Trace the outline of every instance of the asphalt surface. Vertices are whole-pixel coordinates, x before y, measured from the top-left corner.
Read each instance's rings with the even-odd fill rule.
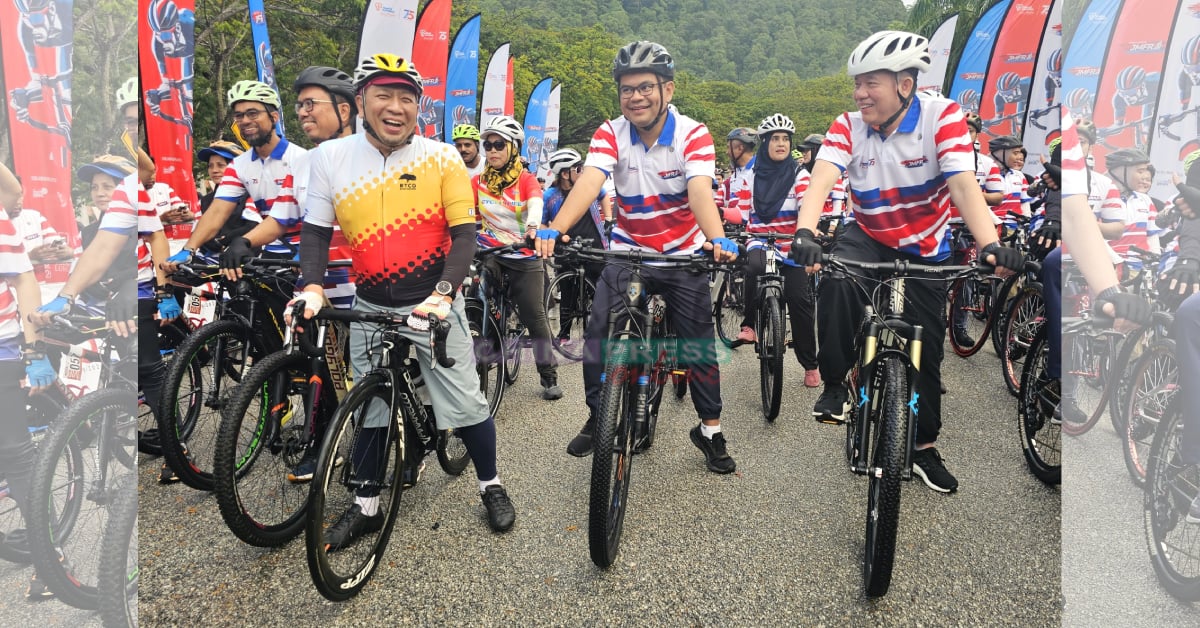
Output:
[[[1091,431],[1077,438],[1064,437],[1064,483],[1070,488],[1063,497],[1062,565],[1063,591],[1066,602],[1063,617],[1063,626],[1119,625],[1124,626],[1195,626],[1200,624],[1200,606],[1182,602],[1172,597],[1159,585],[1151,563],[1145,530],[1142,489],[1132,483],[1125,465],[1119,439],[1106,413]]]
[[[568,457],[564,447],[586,418],[579,365],[563,364],[558,378],[567,396],[556,402],[541,401],[534,371],[528,365],[503,402],[498,427],[500,473],[519,511],[515,528],[502,536],[488,531],[472,470],[457,478],[446,477],[431,457],[423,480],[403,496],[400,517],[383,563],[360,596],[343,605],[328,602],[311,586],[301,537],[277,550],[244,546],[225,528],[213,498],[182,485],[157,485],[158,462],[143,458],[140,481],[141,625],[349,626],[394,624],[466,624],[859,625],[973,625],[1056,626],[1060,624],[1059,490],[1042,484],[1027,471],[1017,439],[1015,399],[1006,393],[994,355],[987,353],[965,361],[951,355],[946,359],[946,426],[939,445],[962,487],[956,495],[940,495],[917,482],[904,485],[895,574],[888,596],[870,601],[862,593],[861,566],[867,483],[844,468],[844,429],[815,424],[808,415],[818,391],[802,387],[802,372],[794,361],[787,363],[783,414],[771,425],[760,417],[757,364],[749,349],[739,349],[723,367],[724,429],[739,470],[724,477],[708,472],[686,433],[696,421],[691,401],[664,400],[654,449],[635,459],[629,509],[618,562],[606,572],[590,563],[587,547],[587,506],[590,460]]]

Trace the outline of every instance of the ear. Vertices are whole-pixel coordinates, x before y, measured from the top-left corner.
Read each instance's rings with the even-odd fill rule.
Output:
[[[665,104],[671,103],[673,96],[675,88],[675,83],[672,79],[672,81],[668,81],[663,84],[663,95]]]
[[[347,125],[351,123],[352,109],[350,104],[346,102],[339,102],[337,105],[338,115],[343,124]]]
[[[910,72],[902,72],[897,74],[898,80],[898,90],[906,97],[913,95],[916,81]]]

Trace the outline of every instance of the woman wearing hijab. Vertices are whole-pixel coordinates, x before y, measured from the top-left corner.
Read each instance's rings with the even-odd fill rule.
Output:
[[[792,155],[792,142],[795,131],[794,123],[786,116],[777,113],[763,120],[757,130],[761,141],[752,167],[736,189],[731,190],[732,200],[745,216],[748,212],[747,233],[752,239],[755,233],[794,233],[797,227],[799,201],[808,188],[809,174]],[[784,278],[784,299],[791,323],[793,345],[797,359],[805,370],[804,384],[808,387],[818,387],[821,381],[817,365],[814,298],[811,282],[802,267],[795,266],[788,257],[791,242],[785,239],[777,242],[776,262]],[[751,240],[747,247],[747,274],[745,282],[745,316],[736,344],[748,344],[758,341],[754,326],[758,314],[757,277],[764,273],[767,253],[764,242]]]

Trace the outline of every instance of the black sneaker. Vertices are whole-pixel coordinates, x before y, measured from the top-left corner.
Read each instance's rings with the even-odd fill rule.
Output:
[[[31,576],[26,593],[26,599],[30,601],[40,601],[54,598],[54,593],[42,582],[38,580],[36,573]]]
[[[515,508],[502,485],[490,485],[480,495],[487,512],[488,523],[493,531],[502,532],[509,530],[515,522]]]
[[[736,470],[736,462],[727,454],[725,439],[722,432],[715,433],[712,438],[706,438],[702,435],[701,428],[698,424],[689,433],[690,439],[705,455],[707,468],[714,473],[727,474]]]
[[[1078,406],[1073,398],[1062,398],[1060,406],[1060,415],[1063,422],[1075,424],[1079,424],[1086,423],[1089,418]]]
[[[1192,501],[1186,516],[1186,522],[1190,524],[1200,524],[1200,494],[1198,494]]]
[[[290,482],[297,483],[308,482],[312,480],[317,463],[317,452],[315,448],[311,448],[306,451],[301,460],[293,470],[288,474],[287,478]]]
[[[956,491],[958,487],[958,481],[944,466],[941,456],[933,446],[925,449],[914,451],[912,472],[922,479],[925,484],[933,490],[945,493],[951,493]]]
[[[581,430],[570,442],[567,448],[567,453],[575,457],[586,457],[592,453],[592,440],[594,428],[594,422],[590,417]]]
[[[548,400],[557,400],[563,398],[563,392],[559,386],[555,384],[543,388],[542,395],[543,399]]]
[[[407,465],[402,476],[402,489],[408,489],[418,483],[426,467],[425,461],[423,459],[416,467],[415,471]]]
[[[157,481],[161,484],[170,484],[181,481],[177,474],[169,464],[164,462],[160,470],[160,474]]]
[[[976,341],[969,336],[965,329],[954,329],[952,332],[954,341],[957,346],[966,348],[973,347]]]
[[[373,516],[364,516],[360,505],[356,503],[346,510],[339,518],[325,533],[326,544],[325,548],[326,552],[334,552],[349,546],[354,540],[363,535],[380,530],[385,522],[382,510]]]
[[[815,404],[812,413],[817,422],[829,424],[844,424],[845,416],[850,407],[849,393],[843,384],[826,382],[822,393]]]

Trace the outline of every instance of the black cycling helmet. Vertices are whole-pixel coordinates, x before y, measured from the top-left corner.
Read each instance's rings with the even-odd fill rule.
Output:
[[[736,140],[744,143],[753,148],[758,143],[758,137],[754,130],[746,127],[740,127],[734,129],[727,135],[726,140],[729,141]]]
[[[1021,140],[1015,136],[998,136],[989,141],[989,151],[994,152],[1000,150],[1005,150],[1019,148],[1024,148]]]
[[[1133,166],[1150,163],[1151,159],[1144,151],[1136,148],[1123,148],[1107,154],[1105,157],[1105,164],[1109,169],[1126,166]]]
[[[349,126],[353,132],[357,111],[356,94],[353,83],[349,75],[339,69],[325,66],[309,66],[300,73],[293,84],[293,91],[298,94],[304,86],[315,86],[325,89],[330,95],[334,103],[335,111],[340,101],[346,101],[350,106]],[[336,134],[326,140],[340,137],[343,130],[347,125],[343,124],[339,114],[339,128]]]
[[[674,79],[675,68],[672,56],[662,45],[652,42],[643,40],[630,43],[619,50],[613,63],[612,74],[614,81],[619,81],[620,77],[626,74],[641,72],[652,72],[670,82]]]
[[[799,145],[810,150],[820,148],[823,144],[825,137],[821,134],[808,134]]]

